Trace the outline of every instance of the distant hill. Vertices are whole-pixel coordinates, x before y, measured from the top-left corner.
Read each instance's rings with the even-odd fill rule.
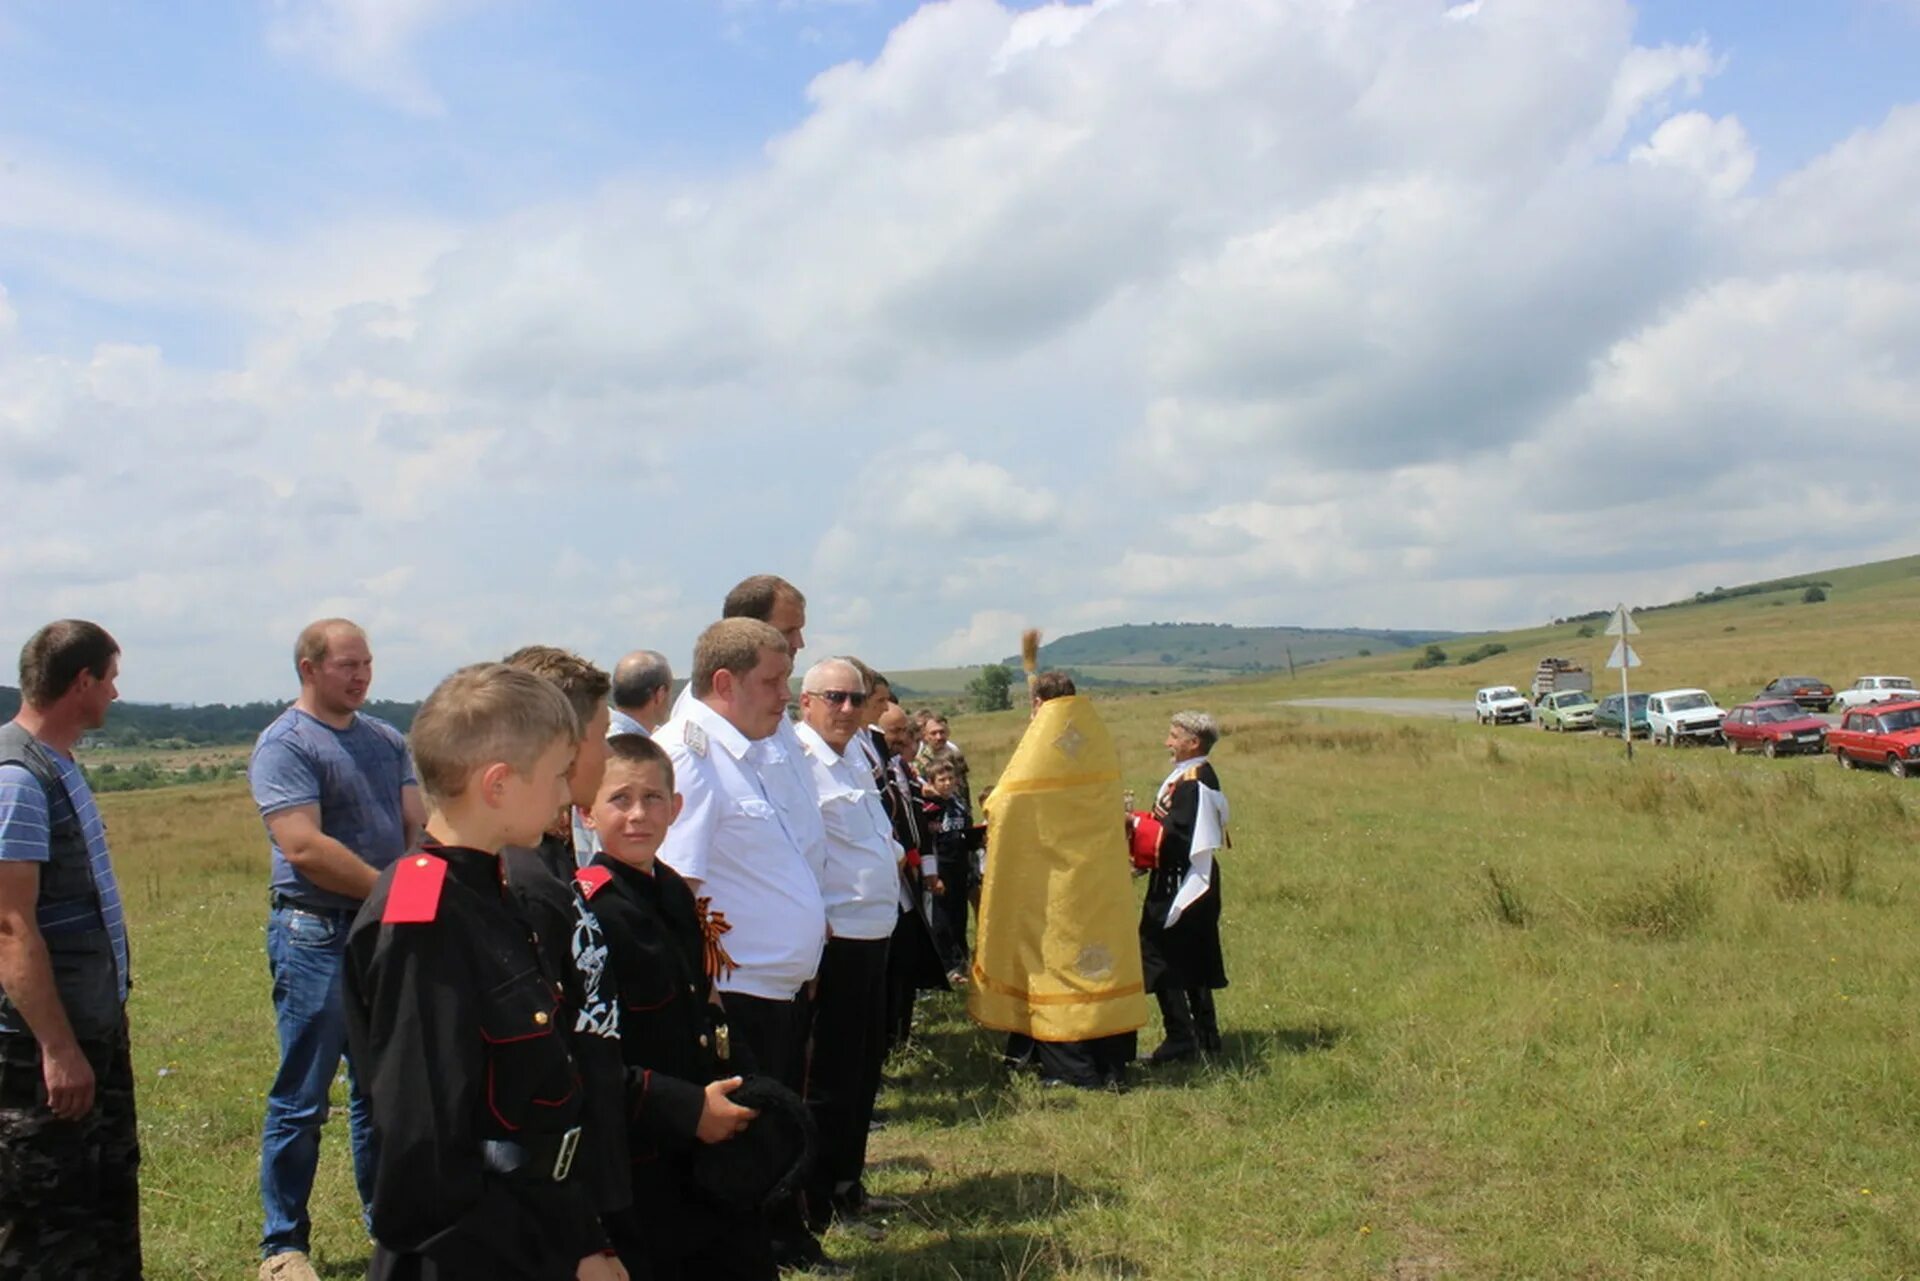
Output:
[[[1286,626],[1242,626],[1208,623],[1153,623],[1112,626],[1074,634],[1043,643],[1039,658],[1043,668],[1123,667],[1150,669],[1181,668],[1228,672],[1285,670],[1290,662],[1300,666],[1359,655],[1405,649],[1451,638],[1459,633],[1435,630],[1321,629]],[[1142,672],[1142,679],[1156,679],[1152,672]],[[1017,656],[1003,661],[1017,667]]]
[[[87,741],[102,746],[135,746],[166,742],[187,746],[217,746],[250,743],[288,704],[279,702],[259,702],[237,705],[213,704],[189,707],[121,702],[114,705],[105,728]],[[364,710],[404,730],[408,729],[419,704],[370,699]],[[19,710],[19,689],[0,685],[0,723],[13,718]]]

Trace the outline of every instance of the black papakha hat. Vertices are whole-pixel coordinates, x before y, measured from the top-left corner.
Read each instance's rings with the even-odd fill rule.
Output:
[[[818,1144],[817,1128],[802,1098],[772,1077],[750,1075],[727,1097],[736,1104],[760,1113],[738,1136],[716,1144],[699,1143],[693,1155],[692,1181],[706,1193],[726,1203],[754,1210],[792,1194],[813,1162]]]

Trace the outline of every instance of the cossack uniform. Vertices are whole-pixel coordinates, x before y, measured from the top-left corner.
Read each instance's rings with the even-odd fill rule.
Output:
[[[350,929],[344,974],[349,1042],[370,1093],[378,1155],[373,1188],[371,1281],[468,1281],[476,1277],[567,1281],[587,1255],[611,1250],[587,1184],[572,1170],[582,1137],[584,1090],[566,1032],[562,982],[534,943],[532,927],[506,892],[499,858],[486,851],[430,844],[384,871]]]
[[[1222,1047],[1212,991],[1227,987],[1220,933],[1221,874],[1216,854],[1226,843],[1227,805],[1211,763],[1205,758],[1180,762],[1159,789],[1151,817],[1158,826],[1157,842],[1142,862],[1151,869],[1139,927],[1145,986],[1158,999],[1169,1042],[1155,1055],[1163,1058],[1199,1050],[1215,1053]]]
[[[692,1165],[707,1084],[737,1073],[724,1014],[713,997],[712,978],[729,964],[722,940],[729,926],[700,901],[674,869],[656,861],[650,874],[601,854],[576,875],[576,885],[606,930],[611,968],[620,994],[627,1087],[627,1151],[631,1163],[632,1207],[607,1221],[623,1260],[636,1277],[763,1281],[775,1275],[770,1242],[758,1215],[724,1204],[693,1186]]]

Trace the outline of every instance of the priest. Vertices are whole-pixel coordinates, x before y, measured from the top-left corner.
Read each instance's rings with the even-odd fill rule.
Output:
[[[987,855],[968,1002],[970,1015],[981,1025],[1009,1033],[1008,1056],[1016,1062],[1034,1062],[1046,1082],[1088,1088],[1119,1088],[1135,1049],[1137,1032],[1147,1021],[1140,953],[1135,932],[1120,770],[1112,742],[1093,705],[1064,673],[1046,672],[1033,678],[1034,716],[987,803]]]

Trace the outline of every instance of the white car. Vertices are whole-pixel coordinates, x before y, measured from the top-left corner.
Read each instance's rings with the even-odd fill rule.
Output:
[[[1508,685],[1483,688],[1477,691],[1474,704],[1476,719],[1483,724],[1495,724],[1511,722],[1528,723],[1532,718],[1532,708],[1527,698],[1515,687]]]
[[[1646,711],[1650,741],[1674,746],[1683,741],[1716,741],[1721,737],[1725,711],[1716,705],[1711,695],[1700,689],[1680,688],[1654,693],[1648,699]]]
[[[1852,686],[1835,694],[1831,710],[1837,713],[1880,702],[1920,698],[1920,692],[1909,677],[1874,675],[1859,677]]]

